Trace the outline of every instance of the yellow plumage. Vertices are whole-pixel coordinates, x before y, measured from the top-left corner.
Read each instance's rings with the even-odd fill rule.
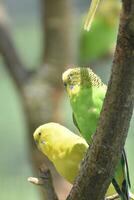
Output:
[[[70,182],[73,183],[74,179],[77,175],[79,170],[79,166],[81,161],[84,156],[85,152],[87,151],[88,145],[84,139],[83,138],[76,135],[69,130],[63,126],[59,125],[61,124],[53,123],[52,122],[47,124],[43,125],[36,129],[34,133],[34,138],[39,149],[43,153],[52,161],[56,168],[59,173],[66,179]]]
[[[68,129],[61,125],[57,123],[50,122],[41,126],[36,129],[33,136],[39,150],[48,157],[51,162],[52,160],[52,162],[59,173],[60,174],[67,180],[71,183],[73,183],[75,178],[78,174],[80,168],[80,164],[88,148],[88,145],[84,138],[81,137],[75,134]],[[112,184],[110,184],[106,196],[110,196],[115,194],[116,192]]]

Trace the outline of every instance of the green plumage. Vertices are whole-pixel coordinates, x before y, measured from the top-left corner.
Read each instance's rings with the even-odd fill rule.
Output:
[[[74,111],[74,116],[80,130],[80,132],[85,139],[90,143],[91,137],[94,132],[95,132],[96,128],[96,124],[98,120],[98,116],[100,115],[100,111],[102,106],[102,101],[104,97],[104,93],[105,94],[103,90],[96,87],[92,87],[94,88],[81,88],[79,95],[72,99],[71,100],[71,105]],[[90,98],[91,97],[93,98]]]
[[[67,92],[69,96],[72,109],[73,109],[73,114],[81,134],[86,140],[89,144],[90,143],[92,134],[95,132],[102,105],[105,95],[106,91],[106,87],[98,76],[91,71],[93,70],[86,68],[73,68],[75,69],[70,69],[66,71],[63,75],[63,81],[66,86]]]
[[[86,140],[89,144],[92,142],[92,137],[96,130],[97,125],[100,113],[107,88],[106,87],[98,76],[95,74],[93,72],[90,68],[86,68],[82,67],[84,68],[76,68],[68,69],[63,75],[63,81],[67,91],[70,101],[73,112],[74,121],[80,132],[80,133]],[[127,200],[129,199],[128,194],[128,186],[126,178],[125,169],[125,161],[124,154],[122,154],[122,157],[116,169],[114,177],[112,182],[116,190],[119,194],[122,200]]]

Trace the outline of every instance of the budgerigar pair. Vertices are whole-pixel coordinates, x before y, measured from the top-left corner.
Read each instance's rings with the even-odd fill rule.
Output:
[[[63,81],[66,88],[67,93],[69,97],[71,105],[73,112],[73,118],[75,123],[79,130],[81,135],[85,138],[89,145],[92,141],[92,136],[95,132],[100,113],[105,95],[107,87],[103,83],[99,77],[89,68],[83,68],[76,68],[68,69],[63,75]],[[128,189],[128,185],[130,185],[129,177],[128,172],[128,167],[126,157],[124,149],[122,155],[122,156],[116,168],[116,170],[113,178],[112,183],[116,191],[120,195],[122,200],[126,200],[129,199]]]
[[[92,141],[92,136],[95,132],[98,120],[107,88],[103,83],[99,77],[93,73],[91,69],[87,68],[75,68],[73,69],[68,69],[63,75],[63,81],[66,88],[67,94],[68,94],[73,112],[73,116],[74,122],[80,132],[81,136],[76,135],[65,127],[53,122],[45,124],[36,129],[34,133],[34,139],[40,151],[42,151],[53,163],[60,174],[72,184],[74,180],[78,174],[81,162],[87,150],[88,146]],[[126,160],[125,151],[123,150],[122,156],[117,166],[112,182],[109,187],[107,191],[106,196],[111,196],[117,192],[120,196],[121,200],[129,200],[129,190],[128,188],[130,183],[128,173],[127,161]],[[89,31],[96,10],[100,0],[92,0],[90,8],[85,24],[85,29]],[[133,199],[133,197],[130,198]]]
[[[83,158],[88,146],[92,141],[92,135],[94,134],[105,95],[106,87],[98,76],[93,73],[91,69],[87,68],[75,68],[73,69],[68,69],[63,75],[63,81],[70,99],[71,106],[72,106],[75,123],[79,129],[80,133],[83,137],[76,135],[66,128],[56,123],[49,123],[41,126],[36,130],[34,134],[34,138],[39,149],[52,161],[56,168],[59,173],[70,182],[73,183],[74,180],[78,173],[81,161]],[[118,192],[122,200],[128,200],[129,196],[128,191],[129,177],[127,178],[125,170],[125,165],[128,171],[125,156],[125,152],[123,151],[122,157],[118,164],[113,180],[108,189],[106,196],[112,195]]]

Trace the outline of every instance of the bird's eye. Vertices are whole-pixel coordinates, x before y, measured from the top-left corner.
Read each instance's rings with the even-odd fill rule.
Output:
[[[41,136],[41,132],[39,132],[38,135]]]
[[[67,85],[67,83],[65,81],[64,84],[65,88]]]

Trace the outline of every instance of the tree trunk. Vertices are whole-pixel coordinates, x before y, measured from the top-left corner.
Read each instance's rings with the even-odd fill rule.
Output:
[[[134,0],[123,0],[122,5],[123,3],[122,9],[117,44],[113,62],[111,78],[110,79],[106,96],[102,110],[97,130],[94,136],[92,145],[88,151],[84,161],[79,175],[76,180],[67,200],[103,200],[107,189],[110,183],[116,167],[118,161],[121,156],[121,154],[127,135],[132,114],[134,102],[134,24]]]

